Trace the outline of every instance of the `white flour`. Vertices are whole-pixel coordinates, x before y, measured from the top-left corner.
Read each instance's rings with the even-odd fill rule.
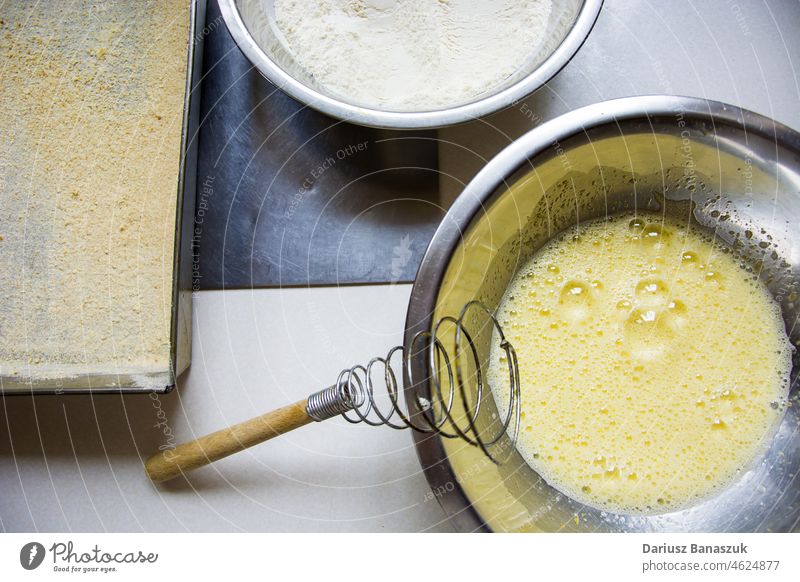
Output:
[[[273,0],[265,0],[274,11],[275,24],[289,51],[306,74],[328,92],[368,106],[400,110],[436,108],[468,102],[512,77],[535,55],[544,38],[551,11],[551,0],[344,0]]]

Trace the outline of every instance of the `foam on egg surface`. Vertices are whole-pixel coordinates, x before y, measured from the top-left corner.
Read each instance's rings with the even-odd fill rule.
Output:
[[[685,508],[722,490],[763,451],[783,413],[788,392],[792,352],[779,309],[761,281],[721,244],[708,235],[662,215],[616,216],[584,224],[551,240],[516,273],[501,302],[497,317],[517,352],[520,370],[522,424],[517,447],[529,465],[551,485],[584,504],[616,513],[657,514]],[[507,364],[497,341],[492,350],[489,378],[502,412],[508,397]]]

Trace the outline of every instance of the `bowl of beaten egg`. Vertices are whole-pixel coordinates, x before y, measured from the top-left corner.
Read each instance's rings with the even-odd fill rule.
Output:
[[[759,115],[713,101],[656,96],[621,99],[578,109],[532,131],[504,150],[474,178],[447,214],[424,258],[411,296],[406,340],[476,298],[493,310],[518,355],[521,401],[518,438],[507,438],[508,459],[497,465],[462,440],[416,435],[417,450],[433,492],[458,529],[508,531],[796,531],[800,526],[800,426],[795,351],[800,335],[796,325],[800,303],[800,134]],[[490,390],[484,392],[484,403],[502,419],[508,394],[507,365],[496,335],[476,341]],[[410,377],[429,378],[425,360],[413,361]]]

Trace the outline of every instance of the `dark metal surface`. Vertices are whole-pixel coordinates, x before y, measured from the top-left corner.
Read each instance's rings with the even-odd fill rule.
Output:
[[[200,288],[207,289],[401,282],[413,281],[419,262],[432,234],[446,210],[440,200],[435,132],[398,132],[360,127],[329,118],[292,100],[265,80],[239,51],[222,22],[216,1],[208,6],[203,74],[202,122],[199,137],[197,217],[195,241],[200,251],[198,271]]]

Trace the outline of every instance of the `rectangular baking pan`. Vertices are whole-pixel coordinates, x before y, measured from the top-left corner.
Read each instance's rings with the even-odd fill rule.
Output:
[[[203,42],[205,35],[206,0],[192,0],[190,8],[190,20],[188,46],[188,61],[181,136],[181,158],[178,183],[173,261],[170,337],[170,367],[168,371],[149,374],[116,374],[112,372],[66,374],[63,378],[38,381],[12,376],[0,376],[0,395],[33,394],[38,395],[102,393],[165,393],[173,389],[179,376],[189,367],[191,356],[192,294],[198,287],[193,278],[196,250],[193,245],[193,235],[197,177],[197,139],[200,117],[200,72],[202,68]]]

